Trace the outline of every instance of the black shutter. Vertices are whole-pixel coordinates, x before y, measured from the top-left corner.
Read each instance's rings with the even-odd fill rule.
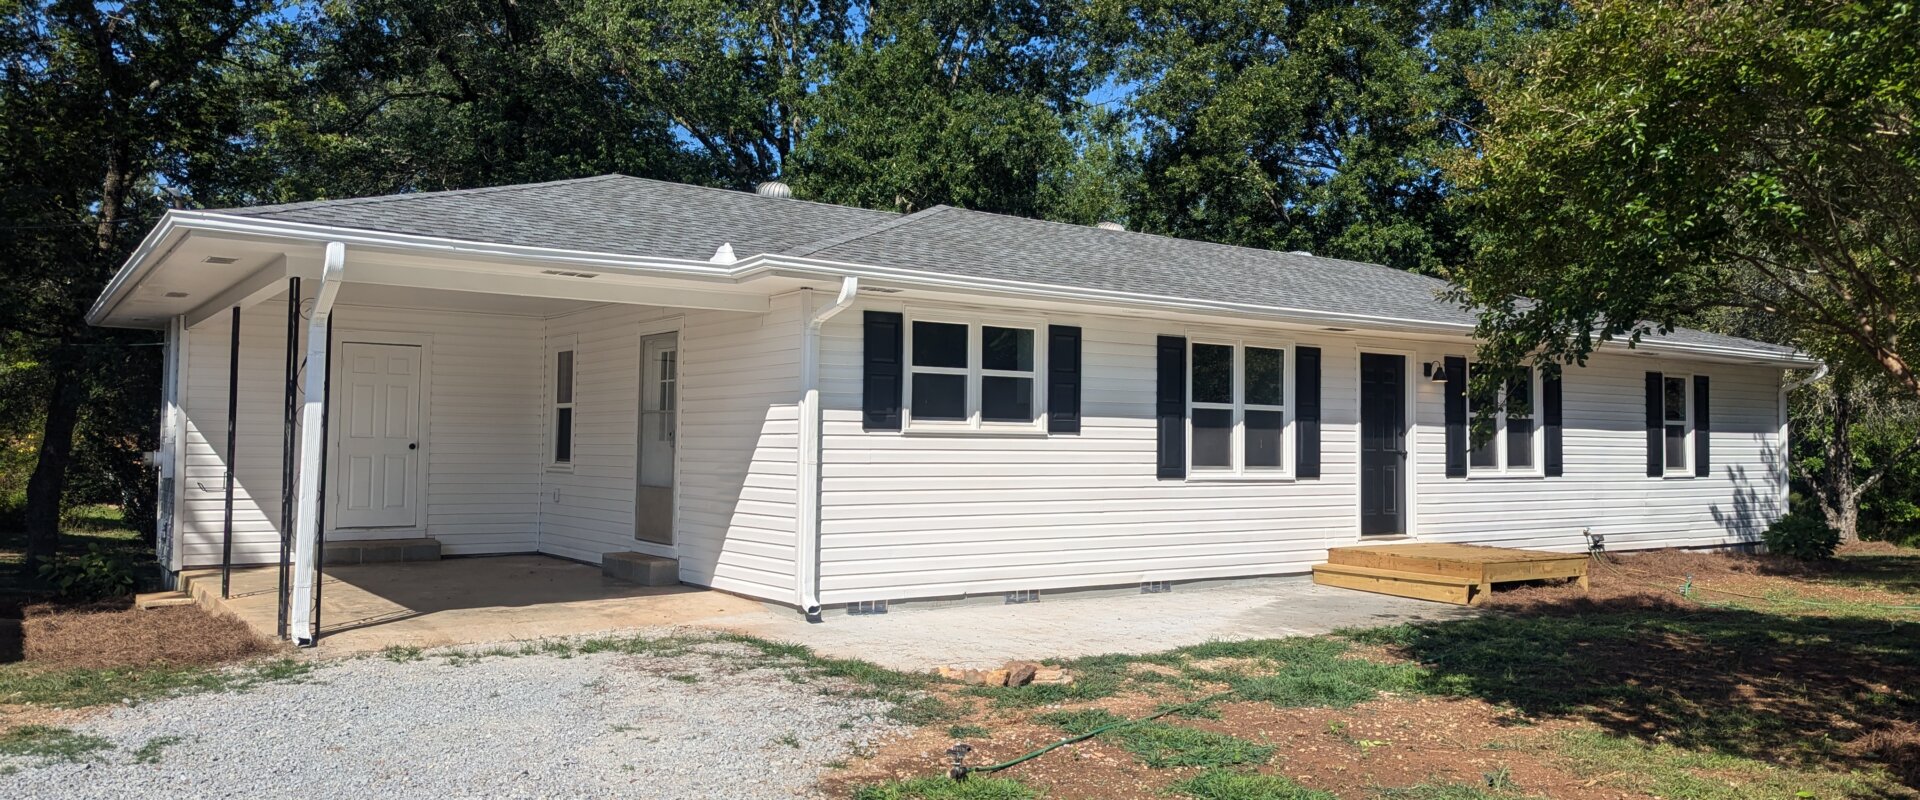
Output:
[[[1663,440],[1664,433],[1663,392],[1663,374],[1658,372],[1646,372],[1645,377],[1645,410],[1647,433],[1647,476],[1652,477],[1659,477],[1663,475],[1664,463]]]
[[[1081,429],[1081,327],[1053,325],[1048,327],[1049,335],[1048,366],[1048,430],[1052,433],[1079,433]]]
[[[903,314],[868,310],[864,316],[864,371],[863,428],[869,431],[899,431],[902,424],[901,412],[904,368],[903,359]]]
[[[1446,374],[1444,407],[1445,411],[1445,475],[1449,477],[1463,477],[1467,475],[1468,432],[1466,393],[1468,379],[1467,362],[1464,357],[1451,356],[1444,358],[1444,369]]]
[[[1695,477],[1707,477],[1711,475],[1710,451],[1709,378],[1703,375],[1694,375],[1693,382],[1695,473]]]
[[[1544,448],[1544,473],[1550,477],[1562,476],[1564,472],[1562,400],[1562,377],[1557,374],[1544,374],[1542,378],[1541,407],[1540,412],[1543,424]]]
[[[1157,344],[1157,437],[1158,441],[1157,476],[1163,479],[1183,479],[1186,473],[1185,426],[1187,378],[1186,371],[1186,338],[1174,336],[1159,336]]]
[[[1296,477],[1304,479],[1316,479],[1321,477],[1321,349],[1316,347],[1296,347],[1295,397],[1296,411]]]

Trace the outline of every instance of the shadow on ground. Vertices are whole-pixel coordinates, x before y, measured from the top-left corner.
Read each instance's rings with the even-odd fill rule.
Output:
[[[1383,629],[1355,634],[1360,639],[1394,646],[1431,669],[1432,689],[1510,706],[1529,716],[1586,718],[1619,735],[1779,763],[1849,767],[1886,766],[1904,785],[1920,787],[1920,622],[1862,617],[1789,616],[1725,607],[1699,607],[1648,597],[1595,600],[1574,599],[1526,614],[1492,614],[1471,620]]]

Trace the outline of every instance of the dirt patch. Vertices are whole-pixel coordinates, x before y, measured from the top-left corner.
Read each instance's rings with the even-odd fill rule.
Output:
[[[1305,786],[1355,800],[1376,797],[1379,788],[1436,783],[1512,786],[1529,795],[1580,800],[1615,800],[1631,794],[1577,776],[1542,759],[1534,743],[1580,725],[1575,722],[1550,722],[1521,728],[1494,706],[1474,700],[1390,697],[1346,709],[1282,708],[1254,701],[1217,705],[1217,718],[1164,717],[1163,721],[1225,734],[1275,748],[1278,754],[1258,772],[1286,776]],[[1203,772],[1199,767],[1152,769],[1102,737],[1068,746],[999,773],[1041,790],[1049,800],[1163,800],[1168,786]],[[888,745],[882,753],[839,772],[824,782],[830,796],[849,797],[858,786],[938,774],[948,762],[946,751],[956,740],[941,729],[925,729]],[[968,723],[991,730],[990,736],[964,738],[975,749],[967,763],[988,764],[1009,760],[1065,737],[1057,726],[1035,723],[1028,714],[986,713]],[[1132,718],[1149,713],[1159,700],[1130,694],[1072,708],[1099,708]]]
[[[229,615],[215,615],[195,605],[151,609],[97,610],[73,610],[49,606],[31,606],[25,609],[23,655],[27,666],[37,669],[53,669],[209,665],[236,660],[268,651],[272,645],[256,636],[242,621]]]
[[[1626,600],[1644,603],[1648,609],[1686,607],[1681,589],[1690,588],[1698,599],[1757,602],[1784,597],[1821,602],[1898,605],[1920,604],[1920,598],[1907,592],[1905,583],[1885,580],[1890,571],[1879,559],[1900,559],[1912,570],[1914,551],[1864,542],[1841,550],[1842,558],[1826,562],[1804,562],[1780,556],[1666,549],[1611,555],[1589,566],[1591,591],[1583,591],[1570,582],[1550,582],[1499,589],[1486,600],[1485,607],[1529,613],[1553,613],[1562,605]],[[1820,613],[1818,606],[1795,609],[1803,613]]]

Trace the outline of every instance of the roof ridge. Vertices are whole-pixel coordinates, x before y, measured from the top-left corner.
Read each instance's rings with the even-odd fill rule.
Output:
[[[1444,279],[1382,264],[1314,254],[1299,255],[1293,252],[1261,247],[1142,231],[1103,229],[1093,226],[974,209],[954,208],[955,211],[1044,226],[1059,226],[1081,231],[1101,231],[1107,234],[1129,235],[1145,237],[1177,246],[1199,246],[1241,251],[1268,257],[1277,256],[1295,258],[1304,258],[1387,271],[1397,274],[1414,276],[1445,284],[1451,283]]]
[[[944,204],[938,204],[927,209],[898,216],[868,228],[860,229],[786,250],[779,254],[791,257],[805,257],[826,249],[845,244],[890,230],[925,218],[941,212],[955,209]]]
[[[336,207],[459,196],[499,193],[547,188],[557,186],[598,182],[626,176],[618,173],[609,173],[594,176],[529,183],[380,195],[351,198],[321,199],[260,206],[244,206],[221,209],[208,209],[215,212],[230,212],[248,215],[272,214],[324,204]]]
[[[796,197],[772,198],[761,195],[754,191],[687,183],[615,173],[609,173],[600,177],[615,177],[673,187],[677,189],[692,189],[795,203],[876,214],[897,214],[897,212],[866,208],[859,206],[805,199]]]

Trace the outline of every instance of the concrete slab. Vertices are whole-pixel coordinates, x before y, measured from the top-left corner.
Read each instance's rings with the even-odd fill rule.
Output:
[[[806,645],[824,655],[859,658],[898,670],[928,670],[940,666],[992,668],[1014,659],[1069,658],[1110,653],[1146,653],[1212,641],[1324,634],[1338,628],[1381,626],[1405,622],[1465,618],[1478,612],[1468,608],[1318,586],[1305,576],[1139,595],[1064,597],[1014,605],[961,605],[911,608],[870,616],[830,616],[822,623],[808,623],[795,612],[764,609],[755,614],[706,619],[696,624]]]
[[[434,646],[556,637],[619,629],[696,624],[708,618],[768,613],[761,603],[720,592],[685,586],[646,587],[603,577],[598,567],[544,556],[520,555],[419,562],[330,566],[323,572],[321,653],[329,655],[373,651],[392,645]],[[235,614],[264,636],[273,638],[277,621],[277,567],[254,567],[233,570],[232,597],[221,600],[219,569],[190,571],[182,575],[183,587],[206,607]]]

